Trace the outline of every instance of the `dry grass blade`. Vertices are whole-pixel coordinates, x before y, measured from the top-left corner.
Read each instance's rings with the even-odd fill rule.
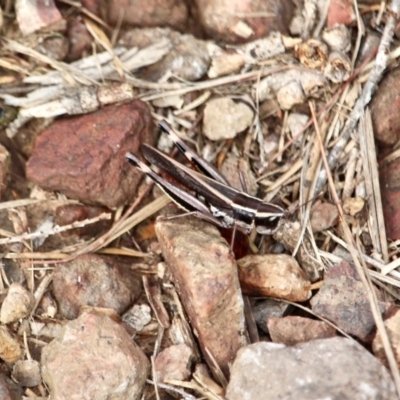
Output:
[[[142,252],[127,248],[115,248],[107,247],[107,248],[99,250],[98,253],[100,254],[111,255],[115,255],[133,257],[150,257],[150,254]]]
[[[171,201],[165,194],[148,205],[144,207],[139,211],[114,225],[108,233],[97,240],[89,246],[75,253],[75,256],[80,254],[84,254],[93,251],[97,251],[110,243],[135,226],[163,208]]]
[[[385,226],[380,191],[378,167],[371,116],[368,109],[363,117],[361,117],[359,127],[359,137],[361,156],[363,163],[363,170],[366,188],[366,195],[368,202],[370,214],[369,225],[369,230],[375,251],[380,255],[382,255],[385,262],[389,260]]]
[[[158,198],[137,212],[126,219],[121,225],[113,234],[103,245],[104,246],[116,239],[123,234],[127,232],[141,222],[145,220],[159,211],[172,201],[165,195],[163,195]]]

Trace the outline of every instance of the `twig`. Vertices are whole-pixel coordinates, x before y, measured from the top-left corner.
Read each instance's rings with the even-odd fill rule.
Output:
[[[111,218],[111,213],[103,213],[98,216],[94,218],[74,222],[74,223],[63,226],[59,226],[57,225],[47,231],[43,231],[39,230],[34,232],[25,233],[18,235],[2,239],[0,239],[0,245],[13,243],[17,243],[21,242],[25,240],[32,240],[32,239],[48,237],[48,236],[60,233],[73,229],[82,227],[87,225],[92,224],[101,220],[107,220]]]

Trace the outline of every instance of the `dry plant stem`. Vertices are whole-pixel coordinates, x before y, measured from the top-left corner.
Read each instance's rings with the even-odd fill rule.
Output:
[[[314,123],[316,134],[321,150],[322,157],[327,174],[328,184],[339,213],[342,228],[348,245],[348,249],[351,255],[359,277],[365,288],[373,316],[385,350],[385,354],[395,383],[397,392],[400,398],[400,376],[396,361],[379,309],[375,292],[365,264],[360,262],[360,258],[362,261],[362,255],[361,251],[357,252],[351,232],[346,222],[343,210],[340,204],[340,201],[336,192],[333,180],[330,173],[328,161],[325,155],[322,139],[320,135],[319,128],[314,109],[312,103],[309,103],[312,116]]]
[[[371,114],[367,108],[365,115],[361,115],[361,120],[359,126],[359,138],[361,154],[361,158],[363,162],[363,170],[366,190],[366,194],[371,215],[369,222],[369,230],[375,250],[382,255],[386,264],[389,260],[387,242],[382,205],[377,159],[373,133]]]
[[[157,376],[155,368],[155,359],[159,352],[161,347],[162,339],[164,335],[165,329],[160,324],[159,326],[156,341],[154,346],[153,355],[150,357],[151,361],[152,373],[154,384],[154,388],[157,400],[160,400],[159,392],[158,391],[158,387]]]
[[[145,96],[141,98],[144,101],[149,101],[169,96],[183,95],[195,91],[199,91],[213,88],[224,85],[258,79],[280,72],[293,69],[302,71],[305,68],[293,65],[273,67],[264,70],[253,71],[236,75],[213,79],[201,82],[182,85],[178,89]],[[152,84],[150,83],[153,89],[163,90],[163,84]],[[135,86],[136,79],[134,79],[127,77],[127,82],[131,83]],[[147,82],[142,81],[142,84],[147,84]]]
[[[32,361],[32,358],[29,349],[27,338],[27,334],[26,330],[24,330],[23,335],[23,339],[25,351],[26,356],[28,361]]]
[[[151,364],[152,373],[153,379],[153,384],[156,397],[157,400],[160,400],[160,398],[158,390],[158,385],[156,372],[155,367],[155,358],[153,354],[150,358]]]
[[[386,24],[377,53],[375,65],[369,76],[368,80],[364,86],[361,95],[358,99],[341,133],[341,138],[332,149],[328,157],[328,168],[333,168],[339,159],[350,137],[353,130],[363,113],[365,107],[369,103],[376,88],[381,79],[386,68],[389,57],[391,43],[393,38],[394,28],[398,19],[400,7],[400,0],[393,0],[388,7],[388,16]],[[326,183],[328,172],[326,168],[321,170],[316,189],[318,193]]]
[[[353,69],[356,62],[362,38],[365,34],[365,27],[362,19],[359,12],[359,8],[357,2],[357,0],[353,0],[354,4],[353,10],[355,11],[357,23],[357,36],[356,43],[354,48],[351,63]]]
[[[94,218],[88,219],[82,221],[78,221],[68,225],[62,226],[55,226],[47,231],[38,231],[25,233],[18,235],[2,239],[0,239],[0,245],[14,243],[18,243],[24,240],[31,240],[37,238],[47,237],[51,235],[60,233],[69,230],[82,227],[102,220],[107,220],[111,218],[111,213],[103,213],[98,216]]]

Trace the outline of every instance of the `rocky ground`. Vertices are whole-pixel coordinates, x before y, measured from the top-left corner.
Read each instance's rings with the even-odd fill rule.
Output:
[[[283,1],[165,0],[61,1],[0,1],[0,98],[1,102],[0,149],[0,399],[229,399],[399,399],[400,330],[398,252],[400,207],[398,141],[399,135],[398,0],[388,4],[373,1],[325,0]],[[158,127],[167,126],[197,154],[217,168],[236,192],[180,169],[189,164]],[[148,164],[157,162],[141,155],[146,144],[168,153],[181,164],[152,170],[164,185],[164,192],[125,159],[128,151]],[[232,210],[261,210],[266,202],[274,212],[247,232],[240,229],[250,221],[235,214],[237,229],[216,227],[222,216],[232,216]],[[188,198],[202,216],[181,215]],[[188,175],[206,185],[205,193],[188,180]],[[279,227],[271,233],[264,225]]]

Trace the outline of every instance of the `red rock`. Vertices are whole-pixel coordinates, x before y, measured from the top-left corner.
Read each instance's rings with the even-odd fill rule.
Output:
[[[157,376],[157,381],[161,383],[170,380],[186,381],[190,377],[191,371],[191,364],[193,356],[192,351],[189,346],[183,344],[171,346],[162,351],[155,359],[155,369]]]
[[[225,375],[229,376],[229,365],[233,360],[238,349],[247,343],[246,331],[243,304],[234,257],[226,241],[222,239],[218,231],[215,227],[196,218],[182,217],[173,220],[159,219],[156,223],[156,233],[162,249],[163,255],[171,271],[184,307],[196,334],[205,359],[211,370],[216,371],[213,367],[216,362]]]
[[[42,376],[50,391],[50,397],[57,400],[88,399],[103,399],[107,398],[118,399],[139,399],[149,372],[149,361],[143,352],[131,338],[124,328],[107,316],[89,312],[83,314],[77,319],[68,323],[65,327],[62,336],[54,340],[43,349],[41,358]]]
[[[400,138],[400,116],[398,112],[400,105],[400,67],[390,71],[380,83],[378,88],[370,104],[375,137],[381,147],[391,147],[396,144],[397,144]]]
[[[293,3],[289,0],[279,1],[281,0],[196,0],[200,19],[207,34],[213,39],[225,41],[229,43],[241,43],[246,42],[267,36],[270,32],[277,31],[283,33],[287,33],[288,29],[288,25],[293,12]],[[259,15],[252,17],[246,17],[246,15]]]
[[[0,198],[2,197],[6,190],[7,189],[10,178],[10,161],[11,163],[10,155],[6,148],[4,146],[0,145]]]
[[[380,183],[384,217],[386,229],[386,234],[388,238],[394,241],[400,239],[400,190],[399,186],[400,178],[400,158],[395,158],[394,160],[385,162],[384,159],[380,164],[379,172],[380,178]]]
[[[90,34],[82,20],[78,17],[74,16],[74,17],[68,20],[67,32],[67,36],[69,40],[69,51],[67,57],[67,61],[74,61],[80,59],[85,51],[90,50],[94,39]]]
[[[176,29],[181,30],[185,28],[188,16],[188,10],[185,2],[181,0],[148,0],[144,2],[140,0],[117,0],[109,2],[108,15],[109,23],[114,25],[121,22],[125,25],[132,25],[142,27],[148,27],[169,26]]]
[[[53,282],[54,294],[59,305],[60,313],[66,318],[72,319],[77,317],[82,307],[87,306],[110,308],[121,314],[129,307],[140,294],[140,283],[127,266],[123,266],[116,262],[114,258],[89,254],[80,256],[69,262],[59,264],[55,267]]]
[[[153,141],[153,125],[148,105],[138,100],[120,105],[112,105],[90,114],[57,120],[40,135],[36,139],[31,158],[28,162],[26,168],[27,177],[46,190],[59,191],[69,197],[78,199],[86,203],[98,204],[110,207],[116,207],[127,203],[136,193],[136,187],[142,175],[136,169],[131,167],[125,158],[125,153],[129,151],[138,154],[139,144],[145,142],[149,143]]]
[[[273,342],[278,343],[282,343],[289,346],[299,343],[317,339],[322,339],[335,336],[336,332],[335,328],[325,322],[297,316],[288,316],[283,318],[279,318],[273,317],[268,319],[268,330]]]

